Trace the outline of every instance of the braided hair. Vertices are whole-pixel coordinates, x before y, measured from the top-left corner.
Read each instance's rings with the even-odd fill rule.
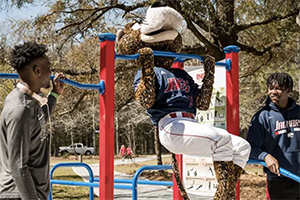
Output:
[[[24,44],[15,46],[13,50],[11,51],[10,60],[10,65],[15,69],[18,71],[22,70],[27,65],[32,61],[36,59],[40,58],[44,56],[48,49],[47,49],[46,45],[42,44],[39,44],[35,42],[25,42]]]
[[[267,80],[267,88],[273,87],[271,86],[274,84],[278,84],[279,87],[282,88],[290,89],[290,93],[292,91],[293,87],[293,80],[291,76],[289,74],[285,73],[274,73],[270,75]]]

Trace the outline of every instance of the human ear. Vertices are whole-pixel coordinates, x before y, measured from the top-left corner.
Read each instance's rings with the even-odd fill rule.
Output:
[[[41,73],[40,67],[39,67],[36,65],[34,65],[33,68],[34,73],[38,75],[42,74]]]

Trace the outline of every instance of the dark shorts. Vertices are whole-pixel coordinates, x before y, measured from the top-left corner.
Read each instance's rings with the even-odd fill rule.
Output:
[[[268,190],[271,200],[300,200],[300,183],[288,178],[284,178],[281,180],[268,180]]]

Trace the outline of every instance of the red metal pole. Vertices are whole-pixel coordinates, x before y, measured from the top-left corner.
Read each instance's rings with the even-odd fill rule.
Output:
[[[268,186],[268,182],[266,177],[266,200],[271,200],[270,195],[269,197]]]
[[[114,180],[114,76],[115,54],[114,50],[115,44],[115,35],[108,33],[103,34],[99,35],[100,45],[100,80],[103,80],[105,83],[105,90],[104,94],[99,97],[100,108],[99,127],[99,171],[99,190],[100,194],[99,196],[99,200],[113,200],[114,198],[113,190],[114,190],[113,184]]]
[[[173,200],[183,200],[183,199],[177,185],[176,180],[174,176],[174,173],[173,175]],[[180,174],[181,180],[182,178],[182,166],[183,168],[182,159],[182,155],[176,155],[177,163],[178,161],[178,166]],[[184,69],[184,63],[179,61],[175,61],[172,66],[172,68]]]
[[[224,48],[224,51],[226,55],[226,60],[227,64],[230,58],[231,62],[231,67],[230,71],[226,70],[226,95],[227,99],[226,104],[226,128],[229,133],[239,136],[239,61],[238,57],[239,47],[235,46],[229,46]],[[236,186],[236,200],[240,200],[240,188],[239,181]]]
[[[184,63],[180,61],[175,61],[172,66],[172,68],[184,69]]]

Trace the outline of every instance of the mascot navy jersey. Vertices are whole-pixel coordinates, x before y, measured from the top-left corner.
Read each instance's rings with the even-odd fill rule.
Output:
[[[183,70],[179,69],[166,69],[159,67],[154,67],[156,78],[155,90],[156,94],[156,101],[154,105],[150,108],[146,110],[147,114],[149,115],[151,120],[153,124],[157,126],[158,121],[166,115],[172,112],[181,111],[190,112],[196,114],[196,110],[195,101],[199,91],[198,84],[194,83],[193,79],[188,73]],[[140,82],[141,76],[141,69],[135,74],[134,85],[134,90],[136,91]]]

